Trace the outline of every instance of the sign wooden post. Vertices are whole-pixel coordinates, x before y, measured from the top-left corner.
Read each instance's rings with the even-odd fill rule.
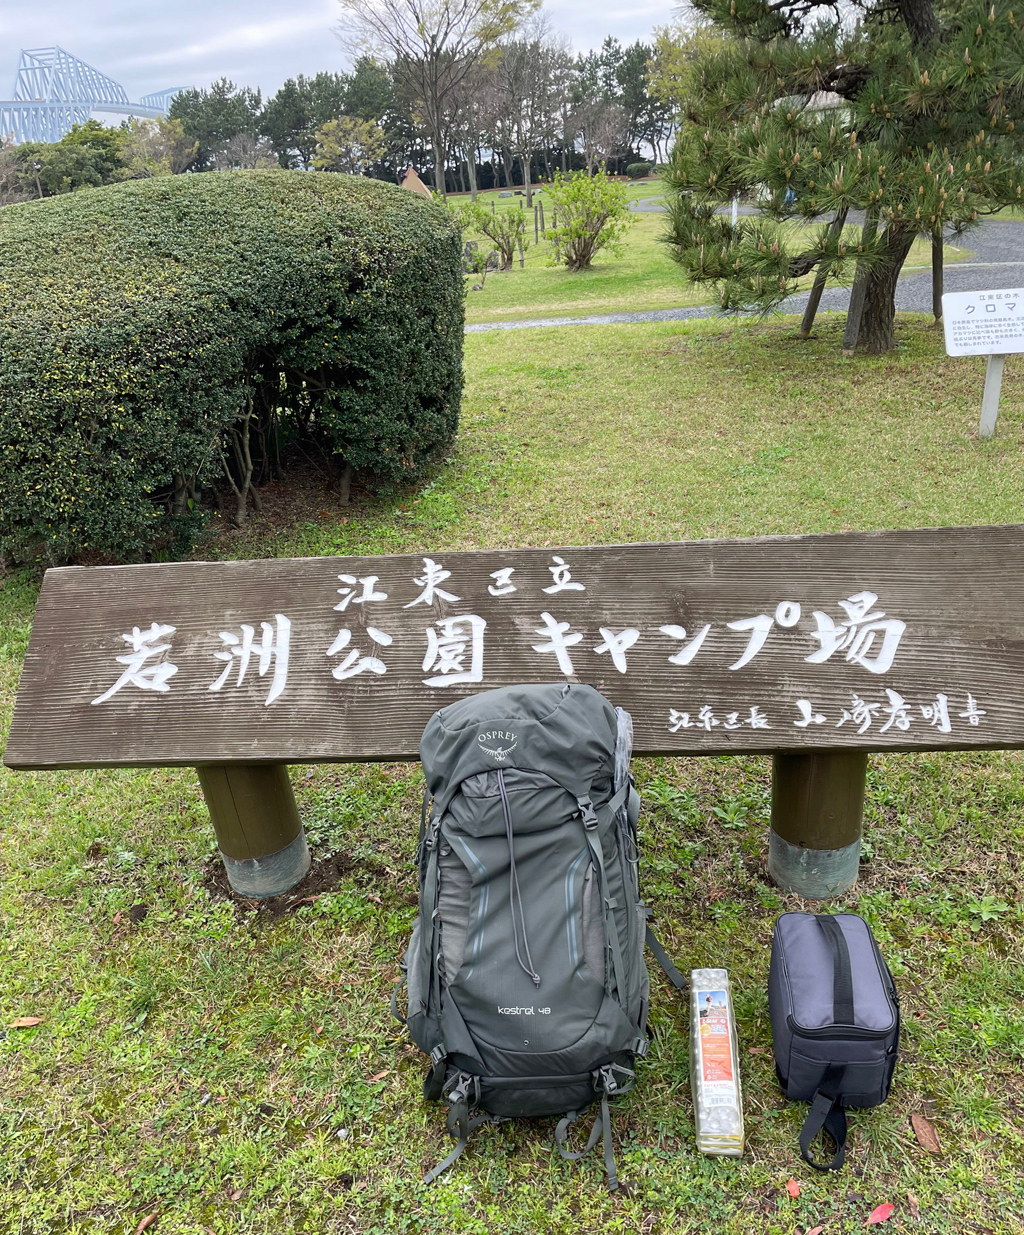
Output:
[[[825,752],[813,754],[776,754],[773,761],[772,796],[772,819],[769,843],[769,872],[776,885],[810,899],[822,899],[848,891],[856,882],[859,865],[868,754],[861,752]]]
[[[521,682],[589,682],[633,715],[636,754],[654,756],[764,753],[775,756],[770,871],[783,889],[820,898],[849,887],[856,876],[867,752],[1024,746],[1024,525],[590,547],[238,562],[194,562],[49,570],[43,582],[5,755],[9,767],[196,766],[233,885],[248,895],[265,895],[302,876],[308,859],[285,765],[296,763],[416,760],[423,727],[434,711],[469,694]]]
[[[310,857],[286,766],[282,764],[199,765],[198,775],[231,886],[240,893],[257,898],[277,895],[295,885],[309,870]]]
[[[942,316],[947,354],[951,356],[983,355],[988,357],[979,426],[979,438],[989,438],[995,434],[1002,379],[1006,355],[1024,351],[1024,288],[991,291],[945,293],[942,297]]]

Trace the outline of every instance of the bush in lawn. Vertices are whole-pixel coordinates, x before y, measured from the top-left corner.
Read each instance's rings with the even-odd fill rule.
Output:
[[[388,486],[416,479],[452,442],[457,426],[462,384],[463,288],[459,229],[445,209],[400,189],[364,178],[279,171],[245,171],[142,180],[6,208],[0,217],[0,551],[20,559],[64,560],[82,553],[122,559],[145,554],[187,526],[200,486],[217,478],[233,490],[235,522],[243,521],[255,478],[272,463],[277,429],[314,436],[321,449]]]
[[[548,190],[552,209],[552,226],[544,232],[554,247],[552,264],[565,264],[571,272],[581,271],[589,268],[596,253],[605,247],[617,255],[622,251],[621,238],[636,220],[630,212],[630,202],[625,185],[600,172],[592,176],[587,171],[577,171],[564,176],[558,174]]]
[[[499,255],[501,270],[511,270],[517,250],[525,251],[528,246],[526,238],[526,214],[520,205],[493,212],[479,202],[461,204],[458,209],[464,228],[473,228],[480,232],[492,242]]]
[[[653,168],[652,164],[648,162],[637,162],[627,166],[626,171],[626,176],[632,180],[642,179],[650,175]]]

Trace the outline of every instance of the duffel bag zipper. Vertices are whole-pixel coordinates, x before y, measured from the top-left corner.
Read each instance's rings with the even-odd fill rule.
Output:
[[[790,1013],[787,1017],[788,1027],[795,1036],[823,1040],[863,1039],[868,1040],[883,1040],[890,1036],[897,1023],[895,1018],[887,1029],[870,1029],[856,1025],[840,1026],[833,1024],[824,1027],[814,1028],[800,1026]]]

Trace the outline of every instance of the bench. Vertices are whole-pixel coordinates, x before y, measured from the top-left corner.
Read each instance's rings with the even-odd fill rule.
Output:
[[[10,769],[183,765],[196,766],[231,885],[246,896],[267,896],[288,890],[308,869],[309,856],[287,771],[287,764],[416,760],[422,728],[433,711],[468,693],[519,682],[588,681],[633,714],[637,755],[771,754],[774,759],[768,870],[782,889],[819,899],[851,888],[857,876],[868,752],[1024,747],[1024,525],[571,548],[50,569],[44,577],[5,756]]]

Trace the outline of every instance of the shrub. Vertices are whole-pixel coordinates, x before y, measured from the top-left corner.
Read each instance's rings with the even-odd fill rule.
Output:
[[[493,212],[477,201],[477,203],[460,203],[458,209],[464,228],[473,228],[480,232],[492,242],[499,255],[500,269],[505,270],[512,269],[517,249],[524,251],[529,246],[526,237],[526,215],[521,205],[517,204],[511,208]]]
[[[600,172],[592,176],[587,171],[578,171],[565,176],[557,175],[549,190],[549,196],[552,206],[552,226],[544,232],[553,245],[552,264],[564,264],[573,272],[588,269],[598,251],[605,247],[614,253],[621,253],[621,238],[635,221],[625,186]]]
[[[462,381],[463,296],[460,233],[447,211],[410,193],[364,178],[279,171],[249,171],[143,180],[7,207],[0,217],[0,550],[21,559],[64,560],[84,552],[120,560],[149,552],[160,538],[179,535],[201,485],[219,474],[236,492],[239,519],[279,418],[387,486],[414,480],[450,445],[457,427]]]
[[[653,168],[653,164],[646,162],[637,162],[628,165],[626,168],[626,176],[632,180],[642,179],[650,175]]]

